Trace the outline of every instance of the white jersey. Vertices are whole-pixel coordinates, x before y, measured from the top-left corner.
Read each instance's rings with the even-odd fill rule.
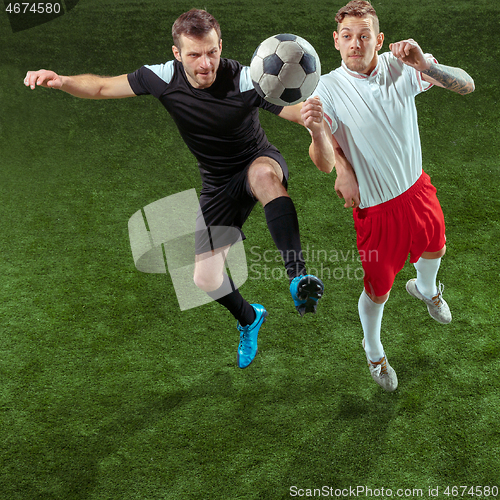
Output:
[[[328,123],[334,136],[354,169],[359,183],[361,208],[378,205],[398,196],[411,187],[418,179],[422,172],[422,157],[415,102],[415,96],[433,86],[422,80],[421,73],[398,60],[390,51],[379,56],[377,66],[369,76],[349,70],[343,62],[341,67],[321,77],[320,82],[314,94],[320,97],[324,107],[325,119]],[[426,54],[426,58],[431,58],[436,62],[431,55]]]

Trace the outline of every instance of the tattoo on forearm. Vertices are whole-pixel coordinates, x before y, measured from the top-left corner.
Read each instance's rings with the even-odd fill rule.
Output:
[[[442,84],[446,88],[463,95],[470,93],[474,91],[474,81],[465,71],[459,68],[451,67],[434,63],[432,63],[429,69],[422,72]]]

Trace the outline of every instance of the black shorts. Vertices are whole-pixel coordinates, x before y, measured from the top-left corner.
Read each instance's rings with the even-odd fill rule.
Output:
[[[259,157],[269,157],[277,161],[283,172],[283,185],[287,189],[289,173],[287,165],[282,155],[273,145],[266,149],[259,152],[249,163],[246,168],[235,175],[224,185],[216,187],[203,187],[200,196],[200,210],[197,216],[195,242],[196,240],[196,254],[204,253],[224,246],[233,244],[239,240],[245,239],[242,227],[256,204],[258,200],[252,194],[248,181],[248,171],[252,163]]]

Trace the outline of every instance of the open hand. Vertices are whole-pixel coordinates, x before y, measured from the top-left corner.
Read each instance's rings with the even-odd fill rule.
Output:
[[[24,80],[24,84],[32,89],[34,89],[36,85],[48,88],[55,88],[60,89],[62,86],[62,81],[61,77],[52,71],[42,69],[37,71],[28,71]]]

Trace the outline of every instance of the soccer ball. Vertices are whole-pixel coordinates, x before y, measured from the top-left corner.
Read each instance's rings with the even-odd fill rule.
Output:
[[[254,86],[259,95],[271,103],[282,106],[292,105],[304,101],[312,95],[319,81],[321,70],[320,60],[315,50],[309,42],[298,36],[291,34],[279,34],[268,38],[259,45],[253,55],[250,66],[250,74]]]

